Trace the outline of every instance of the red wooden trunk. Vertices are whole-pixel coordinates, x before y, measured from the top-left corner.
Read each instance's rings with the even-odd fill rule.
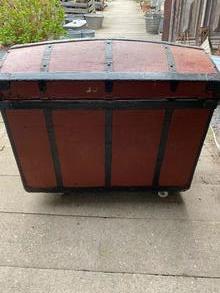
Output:
[[[13,47],[1,62],[0,81],[0,106],[21,175],[25,189],[29,191],[47,191],[60,192],[82,188],[112,189],[117,188],[137,188],[159,190],[184,190],[189,188],[213,111],[217,104],[220,90],[220,77],[218,71],[202,49],[160,43],[120,40],[88,40],[84,41],[62,41]]]

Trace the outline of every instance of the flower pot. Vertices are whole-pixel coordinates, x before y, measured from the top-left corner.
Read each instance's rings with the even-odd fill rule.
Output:
[[[81,38],[81,30],[71,29],[67,29],[67,34],[66,38],[70,39]]]
[[[81,37],[84,38],[94,38],[95,36],[95,30],[87,29],[83,30],[81,32]]]
[[[101,14],[85,14],[85,18],[87,22],[89,28],[92,29],[100,29],[102,27],[104,16]]]
[[[95,36],[95,30],[87,29],[77,29],[79,30],[73,29],[68,29],[67,32],[67,36],[64,37],[68,39],[72,39],[89,38],[94,38]]]
[[[149,11],[151,7],[152,6],[144,2],[141,2],[141,5],[140,3],[142,11],[145,12]]]
[[[146,13],[145,16],[146,32],[153,34],[158,34],[159,32],[159,27],[161,19],[161,14],[157,13]]]

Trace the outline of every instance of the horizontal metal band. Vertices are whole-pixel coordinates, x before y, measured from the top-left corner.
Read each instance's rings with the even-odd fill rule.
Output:
[[[57,101],[53,100],[49,101],[0,101],[0,109],[101,109],[105,110],[110,109],[126,109],[161,109],[190,108],[205,108],[212,109],[216,108],[217,104],[217,100],[166,100],[161,100],[101,100],[83,100],[67,101],[69,100],[61,101]]]
[[[168,72],[161,73],[161,72],[156,73],[154,72],[37,72],[35,73],[0,73],[0,82],[3,81],[39,81],[43,80],[48,81],[92,81],[96,80],[101,81],[109,80],[118,81],[124,80],[125,81],[173,81],[190,81],[194,82],[203,81],[205,82],[210,81],[220,82],[220,73],[212,74],[195,74]]]

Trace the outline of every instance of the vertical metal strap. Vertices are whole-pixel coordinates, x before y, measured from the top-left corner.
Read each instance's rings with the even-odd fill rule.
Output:
[[[111,187],[111,182],[112,162],[112,110],[108,109],[106,110],[105,111],[105,186],[107,187]],[[108,39],[105,43],[105,71],[107,72],[111,72],[113,68],[112,67],[112,41]],[[113,88],[113,81],[107,81],[109,80],[105,81],[105,87],[106,93],[111,93]]]
[[[55,135],[53,122],[52,115],[52,110],[48,109],[44,109],[44,114],[47,131],[49,140],[51,154],[53,162],[56,179],[57,185],[57,187],[63,187],[63,183],[61,170],[58,153],[56,141],[56,137]],[[47,44],[45,48],[41,64],[41,72],[48,72],[49,70],[49,65],[51,57],[51,55],[53,47],[51,44]],[[40,83],[39,81],[39,87],[42,93],[46,91],[46,83],[45,81],[41,81]]]
[[[0,50],[0,71],[1,69],[2,68],[5,61],[6,60],[7,52],[3,50]]]
[[[161,135],[160,141],[157,158],[156,165],[154,173],[153,186],[155,188],[159,187],[159,182],[162,164],[164,159],[167,142],[168,138],[171,121],[172,119],[173,109],[166,109]]]
[[[154,189],[159,187],[159,182],[162,164],[164,159],[167,142],[168,138],[171,121],[173,112],[173,109],[166,109],[161,135],[157,158],[156,165],[154,173],[153,185]],[[171,49],[170,46],[166,45],[164,47],[166,53],[169,73],[170,72],[176,72],[176,66],[173,54]],[[175,91],[178,84],[171,81],[171,91]]]
[[[112,71],[112,42],[111,40],[107,40],[105,43],[105,71],[110,72]]]
[[[43,58],[42,59],[40,71],[43,72],[48,72],[49,70],[49,65],[51,57],[52,49],[53,49],[53,45],[51,44],[47,45],[46,46],[43,54]]]
[[[55,173],[57,185],[57,187],[63,187],[63,183],[61,170],[58,152],[56,141],[56,139],[54,129],[52,115],[52,113],[50,109],[44,109],[44,113],[46,125],[50,146],[51,154],[53,162]]]
[[[171,72],[175,72],[175,74],[177,70],[176,69],[176,65],[172,51],[170,47],[171,46],[166,45],[168,46],[164,46],[165,51],[166,53],[168,66],[168,70]]]

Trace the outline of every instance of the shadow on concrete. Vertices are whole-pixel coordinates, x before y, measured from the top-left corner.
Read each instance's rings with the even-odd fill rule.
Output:
[[[41,204],[54,211],[59,213],[62,209],[62,214],[65,214],[77,216],[88,216],[112,218],[116,217],[129,218],[159,218],[168,219],[170,218],[187,219],[188,215],[185,203],[180,193],[172,193],[166,198],[160,198],[157,193],[149,192],[128,192],[122,191],[118,192],[114,191],[114,192],[80,192],[65,194],[46,194]]]

